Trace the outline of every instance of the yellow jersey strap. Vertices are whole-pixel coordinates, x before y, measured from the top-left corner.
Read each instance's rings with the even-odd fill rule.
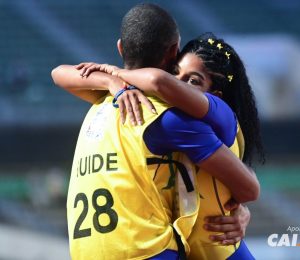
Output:
[[[178,161],[171,159],[166,159],[154,157],[150,158],[146,158],[147,165],[160,164],[175,164],[183,180],[186,187],[187,192],[191,192],[194,191],[194,187],[187,170],[184,164]]]

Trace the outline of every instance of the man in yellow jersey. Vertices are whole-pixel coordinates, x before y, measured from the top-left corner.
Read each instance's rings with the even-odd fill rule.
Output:
[[[94,104],[86,116],[80,132],[74,157],[67,201],[68,225],[71,255],[73,259],[178,259],[176,240],[170,221],[154,182],[155,167],[147,165],[147,158],[154,158],[175,151],[185,152],[188,156],[199,161],[201,167],[226,183],[237,202],[244,202],[256,199],[260,188],[255,177],[223,144],[213,132],[210,126],[175,109],[171,110],[168,106],[155,98],[151,98],[157,110],[157,114],[144,111],[145,122],[143,126],[132,127],[128,124],[123,125],[119,122],[120,112],[112,106],[113,99],[110,95],[98,100],[99,94],[90,89],[102,89],[96,78],[101,74],[94,74],[90,80],[96,85],[83,86],[80,80],[77,86],[64,85],[67,90]],[[122,22],[121,37],[118,46],[126,68],[136,68],[150,66],[167,70],[176,57],[179,43],[179,34],[176,24],[170,15],[156,5],[144,4],[133,8],[127,13]],[[151,137],[150,125],[163,133],[167,132],[173,138],[152,141],[151,152],[149,141],[145,140],[145,133]],[[178,123],[189,124],[190,132],[176,130]],[[55,69],[52,74],[55,83],[64,86]],[[194,187],[186,177],[187,190],[192,191]],[[108,79],[109,75],[102,76],[102,82]],[[185,145],[180,141],[185,139]],[[225,180],[224,176],[232,182]]]

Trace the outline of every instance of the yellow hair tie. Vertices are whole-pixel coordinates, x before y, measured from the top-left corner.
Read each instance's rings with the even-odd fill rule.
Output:
[[[233,79],[233,75],[228,75],[227,77],[229,82],[231,82]]]
[[[226,51],[225,54],[229,60],[231,54]]]
[[[213,39],[209,38],[208,40],[208,44],[209,42],[212,46],[214,42],[214,40]]]
[[[217,46],[217,47],[220,51],[223,47],[221,43],[218,43]]]

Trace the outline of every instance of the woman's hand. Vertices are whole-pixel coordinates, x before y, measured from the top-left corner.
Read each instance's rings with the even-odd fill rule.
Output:
[[[145,105],[148,110],[155,114],[156,114],[156,112],[155,108],[152,103],[140,90],[136,89],[132,90],[126,90],[122,95],[118,97],[117,102],[119,106],[120,111],[120,115],[122,124],[124,124],[126,120],[126,116],[127,114],[132,125],[142,125],[143,123],[143,118],[142,111],[140,105],[141,104]]]
[[[143,125],[143,120],[142,111],[140,108],[140,104],[142,104],[153,113],[157,113],[156,112],[155,108],[150,100],[138,89],[132,90],[127,90],[122,94],[118,97],[117,102],[119,106],[120,112],[121,122],[124,124],[126,120],[126,116],[128,116],[130,121],[132,125]],[[93,72],[97,71],[104,72],[110,74],[114,76],[118,76],[118,72],[121,70],[119,67],[107,64],[100,64],[89,62],[81,63],[75,66],[76,70],[80,70],[80,75],[83,77],[87,77]],[[119,87],[115,88],[116,87],[112,86],[108,89],[113,96],[121,89]],[[123,84],[126,85],[126,83]]]
[[[221,232],[224,234],[218,235],[211,235],[210,238],[213,242],[218,242],[223,245],[233,245],[243,239],[245,236],[246,229],[249,223],[251,215],[249,210],[247,206],[244,206],[240,204],[236,204],[236,207],[232,206],[232,202],[230,201],[227,203],[231,203],[231,206],[224,207],[228,208],[231,207],[231,216],[219,216],[209,217],[205,218],[206,223],[204,227],[206,230],[216,232]]]
[[[98,71],[113,75],[113,76],[117,76],[117,72],[121,69],[119,67],[107,64],[99,64],[91,62],[87,62],[85,63],[81,63],[75,66],[76,69],[81,71],[80,74],[83,77],[87,77],[93,72]]]

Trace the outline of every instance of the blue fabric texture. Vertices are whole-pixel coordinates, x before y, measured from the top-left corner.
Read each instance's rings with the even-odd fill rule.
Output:
[[[216,96],[208,93],[204,93],[208,99],[209,103],[209,108],[208,112],[201,120],[206,123],[210,125],[218,137],[226,146],[230,147],[233,143],[236,135],[237,129],[237,120],[235,115],[232,110],[223,100]]]
[[[234,114],[228,105],[219,98],[210,94],[206,94],[209,101],[209,111],[202,120],[190,116],[176,108],[171,108],[166,111],[146,129],[143,137],[146,145],[151,152],[158,155],[164,155],[173,152],[184,152],[195,164],[207,158],[217,150],[223,143],[229,147],[233,144],[236,133],[237,122]]]
[[[227,260],[255,260],[255,259],[251,253],[243,240],[242,240],[239,247],[234,253],[234,254],[230,256]]]
[[[179,259],[178,254],[176,251],[167,249],[168,250],[166,250],[159,254],[148,259],[151,260],[177,260]]]

